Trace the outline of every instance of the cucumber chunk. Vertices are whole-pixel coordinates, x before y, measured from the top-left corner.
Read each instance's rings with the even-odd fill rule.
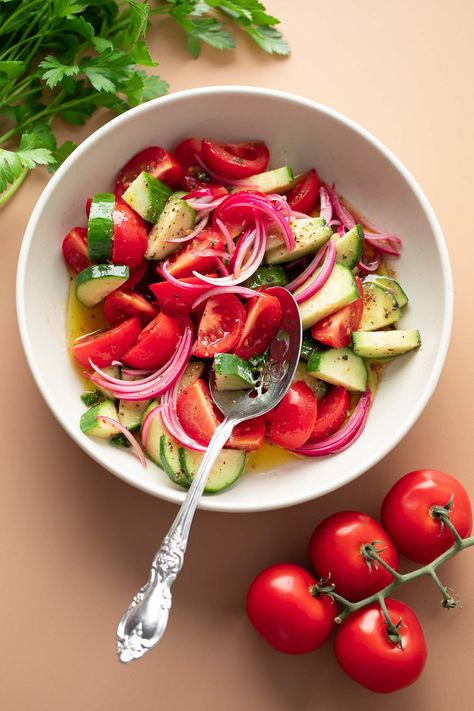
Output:
[[[176,440],[166,433],[160,437],[160,462],[162,467],[170,479],[176,484],[184,488],[189,488],[192,481],[187,475],[181,463],[179,454],[180,452],[180,445]]]
[[[99,303],[109,294],[117,289],[129,279],[129,269],[127,266],[106,264],[88,266],[76,276],[75,287],[75,293],[78,300],[81,304],[89,308],[93,307]]]
[[[100,416],[105,416],[117,421],[118,415],[114,402],[110,400],[104,400],[104,401],[86,411],[81,417],[80,422],[80,427],[82,432],[88,435],[104,439],[110,439],[115,435],[120,433],[120,429],[112,423],[107,422],[103,422],[97,419]]]
[[[245,469],[247,456],[244,450],[223,449],[219,455],[209,476],[205,487],[204,492],[209,493],[215,493],[227,488],[235,483]],[[187,478],[191,482],[197,472],[203,457],[203,453],[197,452],[186,448],[180,447],[179,452],[180,464]]]
[[[96,263],[108,262],[112,258],[113,236],[114,227],[113,220],[113,213],[115,205],[115,196],[110,193],[98,193],[92,199],[88,221],[88,255],[91,262]]]
[[[112,377],[119,379],[121,378],[121,372],[119,366],[113,365],[115,366],[110,366],[102,368],[102,371],[106,374]],[[109,400],[114,401],[115,397],[108,389],[104,388],[99,385],[95,385],[96,389],[102,393],[105,398]]]
[[[393,330],[389,331],[383,331],[369,332],[359,331],[352,334],[353,352],[364,358],[391,358],[403,354],[420,346],[421,342],[420,335],[418,330]]]
[[[327,386],[324,381],[314,376],[307,371],[306,364],[301,360],[298,365],[293,378],[293,382],[302,381],[310,387],[318,400],[323,398],[327,391]]]
[[[339,386],[345,387],[347,390],[355,392],[365,392],[367,385],[367,369],[363,359],[348,348],[331,348],[326,351],[314,351],[307,365],[307,370],[313,375],[329,383]]]
[[[294,235],[296,244],[294,249],[290,251],[285,245],[280,235],[269,236],[265,257],[266,264],[276,264],[295,260],[314,252],[315,252],[328,241],[333,233],[332,228],[325,225],[325,220],[321,218],[302,218],[291,221],[290,225]]]
[[[393,293],[373,282],[363,282],[363,293],[364,305],[362,319],[358,329],[361,331],[371,331],[381,329],[399,320],[401,312]]]
[[[295,181],[293,173],[290,167],[286,166],[280,168],[268,171],[248,177],[234,183],[230,188],[230,193],[246,190],[249,186],[263,193],[284,193],[291,189]]]
[[[332,239],[334,240],[336,248],[336,260],[337,262],[346,266],[351,269],[355,267],[360,260],[363,245],[364,235],[362,227],[358,224],[342,236],[334,235]]]
[[[146,171],[142,171],[134,181],[132,182],[124,193],[122,199],[130,205],[142,218],[151,223],[155,224],[163,210],[167,201],[172,194],[171,188],[156,178]]]
[[[307,361],[311,356],[313,351],[317,346],[314,340],[308,333],[304,333],[303,336],[301,349],[300,358]]]
[[[201,361],[194,361],[189,363],[184,370],[180,380],[179,387],[180,392],[184,389],[189,386],[201,377],[205,369],[205,364]]]
[[[254,386],[255,381],[252,368],[248,362],[233,354],[222,353],[214,355],[214,362],[215,384],[218,391],[250,389]]]
[[[274,265],[275,266],[261,266],[256,271],[249,279],[244,282],[243,286],[250,288],[256,289],[262,286],[284,286],[288,284],[288,279],[284,270],[282,267]]]
[[[149,399],[138,401],[121,400],[119,401],[118,412],[120,423],[130,431],[134,430],[140,427],[143,418],[152,400]],[[123,381],[134,381],[140,379],[141,376],[127,375],[122,375]]]
[[[351,271],[348,267],[336,263],[331,274],[323,287],[315,294],[305,301],[299,304],[303,330],[307,329],[326,316],[330,314],[360,298],[355,279]],[[296,296],[315,278],[315,274],[311,278],[295,291]]]
[[[364,282],[373,282],[392,292],[394,297],[400,309],[407,304],[409,300],[407,295],[399,283],[399,282],[392,278],[387,276],[376,274],[369,274],[364,280]]]
[[[166,241],[168,240],[182,237],[189,233],[195,226],[196,213],[185,200],[173,197],[169,199],[159,217],[158,221],[151,230],[148,236],[148,246],[145,255],[146,259],[151,260],[159,260],[168,256],[180,248],[182,244]]]

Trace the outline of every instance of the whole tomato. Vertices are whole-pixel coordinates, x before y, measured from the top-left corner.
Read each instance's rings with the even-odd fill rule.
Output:
[[[397,481],[387,494],[382,504],[381,511],[382,524],[392,538],[399,552],[417,563],[428,564],[451,546],[455,539],[449,528],[433,515],[433,507],[448,507],[450,520],[462,538],[470,535],[472,528],[472,509],[466,489],[453,477],[438,470],[417,470],[407,474]]]
[[[375,543],[380,557],[394,569],[398,567],[398,556],[394,546],[388,535],[375,520],[366,514],[350,511],[343,511],[330,516],[321,522],[313,532],[309,545],[309,557],[312,565],[319,577],[335,585],[335,592],[352,601],[358,601],[377,592],[392,582],[393,576],[376,561],[367,561],[362,552],[364,545]]]
[[[334,644],[335,655],[340,666],[353,680],[374,692],[387,693],[401,689],[415,682],[422,672],[427,658],[427,649],[422,628],[419,621],[413,611],[403,603],[393,599],[386,599],[385,603],[392,624],[398,628],[399,644],[389,638],[387,624],[380,606],[376,603],[355,612],[345,619],[337,631]]]
[[[287,654],[300,654],[310,652],[322,646],[329,636],[334,626],[334,619],[337,613],[335,603],[326,595],[315,597],[310,593],[310,589],[316,582],[313,576],[300,566],[292,564],[278,564],[270,567],[261,572],[252,583],[247,594],[247,614],[253,626],[272,647]]]

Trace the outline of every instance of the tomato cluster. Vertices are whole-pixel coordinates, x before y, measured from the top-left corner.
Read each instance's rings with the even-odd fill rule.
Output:
[[[422,672],[427,658],[427,650],[422,628],[414,612],[402,602],[382,596],[381,600],[372,603],[371,597],[393,582],[392,572],[398,569],[398,551],[416,562],[429,563],[452,546],[455,540],[451,527],[443,524],[442,516],[447,517],[462,539],[470,535],[472,528],[472,511],[467,493],[460,483],[450,475],[434,470],[417,470],[402,477],[386,495],[381,508],[382,526],[368,515],[352,511],[340,512],[328,517],[315,528],[309,543],[309,558],[315,577],[300,566],[287,563],[274,565],[261,572],[251,584],[247,597],[247,614],[254,627],[273,648],[289,654],[299,654],[316,650],[327,641],[336,624],[339,613],[336,601],[347,600],[349,604],[368,600],[343,619],[337,629],[334,641],[334,652],[340,666],[352,679],[373,691],[385,693],[398,690],[414,682]]]

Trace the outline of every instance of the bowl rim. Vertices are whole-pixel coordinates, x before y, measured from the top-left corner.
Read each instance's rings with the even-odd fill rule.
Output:
[[[407,183],[421,205],[435,239],[440,254],[444,296],[444,304],[442,333],[430,375],[421,393],[416,406],[400,426],[395,435],[385,441],[368,460],[353,469],[343,482],[329,483],[316,494],[290,491],[285,499],[268,499],[264,502],[245,503],[237,501],[227,501],[220,496],[202,497],[199,505],[201,509],[223,512],[255,512],[279,509],[300,504],[325,495],[347,484],[381,461],[406,435],[420,416],[433,394],[439,380],[449,347],[453,316],[453,286],[451,266],[447,248],[441,228],[430,202],[413,176],[405,166],[383,142],[359,124],[334,109],[320,103],[293,93],[269,88],[243,85],[217,85],[177,91],[135,107],[112,119],[88,136],[66,160],[44,188],[34,208],[27,225],[19,254],[16,282],[16,295],[17,317],[21,341],[29,367],[37,386],[50,410],[70,437],[94,460],[104,468],[134,487],[167,501],[181,504],[187,492],[163,487],[163,492],[156,492],[156,485],[132,481],[128,475],[107,465],[82,436],[79,428],[61,419],[56,411],[46,383],[37,364],[28,334],[25,302],[23,298],[27,259],[32,239],[45,204],[66,171],[93,144],[101,140],[104,134],[118,126],[135,120],[137,116],[153,111],[159,106],[197,97],[229,93],[277,98],[325,114],[358,134],[377,149],[392,165]]]

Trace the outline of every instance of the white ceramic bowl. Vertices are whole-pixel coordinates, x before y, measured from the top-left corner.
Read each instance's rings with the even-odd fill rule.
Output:
[[[315,166],[327,182],[337,180],[338,190],[374,221],[404,237],[404,251],[396,266],[402,283],[411,298],[401,327],[421,329],[423,346],[418,352],[399,359],[388,366],[361,438],[345,452],[329,458],[299,460],[261,474],[245,474],[237,485],[222,494],[203,498],[201,508],[223,511],[258,511],[296,504],[322,495],[345,484],[373,466],[397,444],[413,425],[433,393],[443,365],[449,341],[452,317],[452,284],[449,260],[441,229],[426,197],[408,171],[387,148],[364,129],[327,107],[291,94],[265,89],[235,86],[203,88],[176,93],[140,106],[111,121],[83,142],[52,178],[36,205],[28,225],[20,255],[17,280],[17,306],[21,336],[31,371],[50,409],[77,444],[101,465],[136,487],[170,501],[181,502],[185,494],[152,462],[145,472],[132,454],[80,433],[79,419],[84,407],[79,397],[82,388],[66,349],[66,303],[68,280],[60,249],[62,237],[73,225],[85,223],[84,207],[87,196],[112,188],[116,172],[129,157],[150,144],[173,147],[178,141],[191,135],[230,140],[261,138],[270,146],[273,166],[289,163],[297,172]]]

